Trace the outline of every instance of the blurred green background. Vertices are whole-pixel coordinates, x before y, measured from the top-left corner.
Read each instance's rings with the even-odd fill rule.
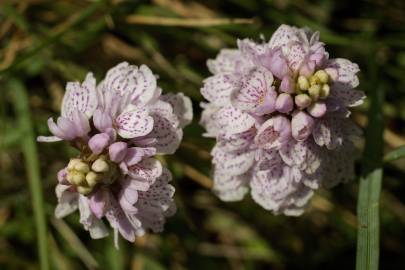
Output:
[[[321,40],[325,42],[332,57],[344,57],[358,63],[361,69],[359,88],[367,92],[374,88],[385,92],[384,113],[385,117],[384,152],[389,151],[405,143],[405,2],[384,0],[341,1],[325,0],[224,0],[190,1],[168,0],[139,1],[31,0],[1,0],[0,6],[0,269],[39,269],[37,239],[29,181],[34,184],[33,194],[43,193],[45,217],[48,228],[46,245],[52,269],[151,269],[354,269],[356,246],[356,224],[357,180],[330,190],[319,190],[305,214],[298,218],[275,216],[254,203],[249,196],[242,202],[224,204],[210,192],[210,150],[214,141],[200,137],[203,130],[198,124],[202,97],[199,92],[203,78],[210,76],[205,63],[223,48],[236,46],[236,39],[248,37],[259,40],[262,33],[267,40],[280,24],[286,23],[321,31]],[[177,214],[168,220],[164,234],[147,234],[132,244],[121,241],[121,250],[115,251],[111,236],[102,240],[92,240],[79,223],[77,213],[63,220],[54,219],[56,173],[75,152],[66,143],[36,144],[33,139],[39,134],[48,134],[46,119],[58,116],[66,81],[83,79],[87,71],[92,70],[100,80],[110,67],[124,60],[137,65],[146,64],[160,76],[158,83],[167,92],[183,92],[193,99],[195,119],[185,130],[184,141],[175,156],[163,157],[175,176]],[[385,165],[381,207],[381,269],[401,269],[405,264],[405,162],[400,160]],[[367,122],[368,101],[363,106],[353,113],[353,117],[363,128]]]

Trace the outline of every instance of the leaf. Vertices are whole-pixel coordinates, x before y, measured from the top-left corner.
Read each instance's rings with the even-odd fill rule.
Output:
[[[403,145],[385,155],[384,160],[384,162],[389,162],[397,160],[403,158],[405,158],[405,145]]]
[[[357,204],[358,226],[357,252],[356,265],[356,270],[377,270],[379,265],[379,237],[380,239],[379,203],[383,173],[382,162],[383,140],[383,116],[382,111],[384,96],[384,92],[382,88],[375,87],[371,92],[371,104],[368,116],[369,118],[369,124],[366,131],[366,144],[363,158],[362,175],[360,179],[358,205]]]

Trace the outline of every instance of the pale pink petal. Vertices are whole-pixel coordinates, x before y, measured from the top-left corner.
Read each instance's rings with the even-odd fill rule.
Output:
[[[172,154],[176,151],[179,146],[182,139],[183,133],[182,129],[178,128],[173,125],[173,121],[169,120],[170,118],[170,114],[166,117],[158,114],[153,114],[154,123],[154,127],[152,131],[149,135],[151,138],[155,138],[156,140],[148,146],[156,148],[157,153],[162,154]]]
[[[225,106],[230,104],[230,97],[231,93],[235,86],[231,75],[225,73],[221,73],[208,78],[203,81],[204,85],[201,89],[201,94],[209,101],[213,104],[220,106]]]
[[[68,82],[66,87],[66,91],[62,102],[61,115],[72,120],[73,120],[73,112],[78,111],[84,113],[89,119],[93,114],[96,109],[98,102],[96,90],[96,81],[92,73],[88,73],[83,83],[81,84],[78,82]]]
[[[233,49],[222,49],[218,55],[215,60],[211,59],[207,60],[207,65],[210,72],[214,74],[230,72],[234,72],[236,68],[237,62],[240,61],[241,57],[239,50]]]
[[[169,93],[170,94],[163,95],[161,98],[172,106],[173,110],[173,112],[177,117],[179,121],[179,124],[182,128],[191,123],[191,122],[193,118],[193,109],[191,99],[183,94],[184,93],[179,93],[175,94]]]
[[[238,109],[231,106],[228,106],[221,109],[215,114],[216,122],[220,131],[228,135],[239,133],[246,131],[252,127],[255,123],[255,119],[248,114]]]
[[[337,76],[336,80],[342,83],[347,84],[354,88],[358,86],[359,82],[359,80],[356,74],[360,71],[359,66],[356,64],[346,59],[340,58],[338,58],[329,60],[327,65],[329,69],[335,69],[337,72]]]
[[[214,185],[213,190],[220,199],[224,201],[239,201],[243,199],[246,194],[249,190],[248,185],[248,181],[250,180],[250,176],[245,174],[241,175],[233,176],[221,173],[216,172],[214,175]]]
[[[215,168],[218,172],[230,175],[240,175],[245,173],[251,168],[254,163],[255,151],[253,150],[247,151],[243,151],[232,153],[227,153],[222,149],[218,147],[214,147],[211,153],[213,157],[213,164],[215,164]]]
[[[289,44],[289,43],[299,41],[298,34],[298,28],[283,24],[274,32],[268,44],[270,48],[274,48],[283,47]]]
[[[260,68],[252,71],[247,75],[243,77],[239,85],[235,89],[232,93],[231,97],[231,101],[234,106],[242,110],[247,111],[254,112],[259,105],[264,102],[267,96],[271,96],[271,99],[268,105],[267,113],[274,111],[275,100],[276,98],[276,94],[272,86],[273,78],[272,74],[264,69]]]
[[[116,124],[118,131],[119,135],[124,138],[132,138],[137,137],[144,136],[148,134],[152,131],[154,123],[153,118],[151,117],[146,109],[141,109],[137,110],[126,111],[122,113],[118,116],[116,120]]]

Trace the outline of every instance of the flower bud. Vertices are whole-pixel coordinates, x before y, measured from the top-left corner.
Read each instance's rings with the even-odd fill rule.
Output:
[[[309,82],[307,78],[306,77],[301,75],[302,76],[299,76],[297,81],[298,89],[303,90],[303,91],[308,90],[309,86]]]
[[[95,134],[89,141],[88,144],[93,153],[98,155],[99,154],[101,153],[108,144],[110,139],[109,135],[105,133]]]
[[[323,99],[328,97],[330,93],[330,86],[328,84],[324,84],[324,86],[323,84],[320,92],[320,98]]]
[[[315,69],[315,62],[313,61],[308,61],[308,62],[303,64],[303,65],[300,69],[299,74],[304,76],[308,77],[312,75]]]
[[[319,71],[315,72],[314,76],[318,77],[321,83],[325,84],[328,83],[329,77],[329,75],[323,70],[317,70]]]
[[[303,111],[299,111],[293,116],[291,121],[292,135],[297,141],[303,141],[307,139],[309,135],[311,135],[314,124],[314,121],[311,116],[310,116],[306,113]]]
[[[78,192],[83,195],[88,195],[92,190],[92,188],[91,187],[79,186],[78,185],[77,190]]]
[[[276,104],[276,110],[282,113],[286,113],[290,112],[293,108],[293,101],[291,95],[290,95],[286,93],[282,93],[277,97]]]
[[[279,88],[280,90],[281,91],[287,93],[294,93],[295,84],[294,83],[290,76],[285,76],[282,80]]]
[[[317,118],[321,117],[326,114],[327,109],[326,104],[323,102],[316,102],[309,106],[310,107],[306,110],[310,113],[310,115]]]
[[[107,172],[109,170],[109,166],[107,162],[104,159],[100,158],[99,158],[92,164],[91,169],[96,172],[102,173],[103,172]]]
[[[74,170],[85,174],[86,173],[90,171],[89,165],[82,161],[79,161],[81,162],[76,163],[74,167]]]
[[[89,187],[93,187],[97,184],[100,177],[99,176],[99,175],[92,171],[88,172],[90,173],[87,173],[85,178],[87,183]]]
[[[76,164],[82,161],[80,160],[82,159],[70,159],[70,160],[67,167],[69,171],[70,170],[73,170]]]
[[[122,161],[125,157],[127,152],[127,143],[123,142],[118,142],[111,144],[109,147],[109,156],[111,161],[118,163]]]
[[[309,82],[311,86],[316,85],[321,83],[320,79],[316,76],[312,76],[309,78]]]
[[[75,171],[68,173],[68,180],[71,184],[76,185],[81,185],[85,180],[85,175],[83,173]]]
[[[312,100],[316,100],[318,99],[320,95],[321,87],[319,84],[314,84],[316,85],[312,85],[308,90],[309,93],[312,99]]]
[[[295,103],[299,109],[304,109],[310,105],[312,101],[310,97],[306,94],[300,94],[296,96],[295,97]]]

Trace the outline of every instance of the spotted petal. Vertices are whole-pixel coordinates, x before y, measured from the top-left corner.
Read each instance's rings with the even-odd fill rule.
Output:
[[[244,174],[242,175],[233,176],[221,173],[216,172],[214,175],[214,185],[213,190],[220,199],[224,201],[239,201],[243,199],[245,195],[249,190],[247,183],[250,178],[249,175]]]
[[[128,173],[132,179],[130,186],[135,189],[145,191],[149,188],[162,173],[162,166],[160,162],[156,159],[152,158],[146,158],[140,162],[130,167]]]
[[[89,118],[90,118],[96,109],[98,102],[96,90],[96,81],[92,73],[88,73],[83,83],[81,84],[78,82],[68,82],[66,87],[66,91],[62,102],[61,115],[73,121],[73,113],[76,111],[83,113]]]
[[[220,106],[225,106],[230,104],[230,97],[231,93],[234,88],[234,82],[233,84],[232,74],[222,73],[210,77],[204,80],[204,85],[201,89],[201,94],[209,101],[213,104]]]
[[[227,153],[222,149],[218,147],[214,147],[211,153],[213,157],[213,161],[212,161],[215,165],[215,169],[219,172],[224,174],[233,175],[240,175],[245,173],[251,168],[254,163],[255,152],[254,150],[246,151],[241,151],[233,153]]]
[[[266,102],[266,98],[270,99],[267,105],[267,111],[264,113],[269,113],[274,111],[275,101],[277,95],[272,86],[273,81],[273,77],[271,73],[263,68],[258,68],[253,70],[247,75],[243,77],[239,85],[235,89],[232,93],[231,97],[231,101],[234,106],[242,110],[250,112],[255,112],[258,107],[263,103]]]
[[[269,42],[269,47],[273,49],[274,48],[283,47],[292,42],[295,42],[299,40],[298,35],[298,29],[295,27],[290,26],[282,24],[276,31],[275,31],[271,38]]]
[[[149,146],[156,148],[157,153],[162,154],[172,154],[176,151],[179,146],[183,136],[183,132],[182,129],[178,128],[176,123],[175,125],[173,122],[173,115],[168,115],[164,116],[159,114],[153,114],[154,123],[154,128],[148,136],[155,139]],[[176,117],[174,119],[177,123]]]
[[[219,130],[220,131],[225,134],[230,135],[246,131],[252,127],[255,123],[255,119],[248,114],[236,108],[231,106],[227,106],[219,110],[214,116],[216,120]]]
[[[239,50],[233,49],[222,49],[216,58],[217,59],[210,59],[207,61],[207,65],[210,72],[214,74],[223,73],[232,73],[235,71],[237,63],[241,60],[241,56]]]
[[[356,74],[360,71],[359,66],[356,64],[346,59],[341,58],[337,58],[335,59],[331,59],[328,64],[327,63],[328,68],[332,68],[336,70],[337,72],[337,81],[342,83],[347,84],[354,88],[358,86],[359,84],[359,80]]]
[[[173,110],[173,112],[177,117],[178,118],[180,127],[184,127],[189,124],[191,123],[193,116],[193,111],[192,104],[190,98],[186,96],[182,93],[172,94],[174,93],[170,93],[162,96],[162,100],[163,100],[167,102],[172,106]]]
[[[334,83],[331,89],[330,98],[336,99],[340,102],[345,106],[350,107],[355,107],[360,105],[363,104],[364,100],[366,97],[363,91],[357,90],[351,88],[346,85],[339,83]]]
[[[124,138],[133,138],[147,135],[152,131],[154,124],[153,118],[151,117],[146,109],[135,109],[133,110],[125,111],[118,116],[116,120],[116,126],[118,130],[119,135]]]

